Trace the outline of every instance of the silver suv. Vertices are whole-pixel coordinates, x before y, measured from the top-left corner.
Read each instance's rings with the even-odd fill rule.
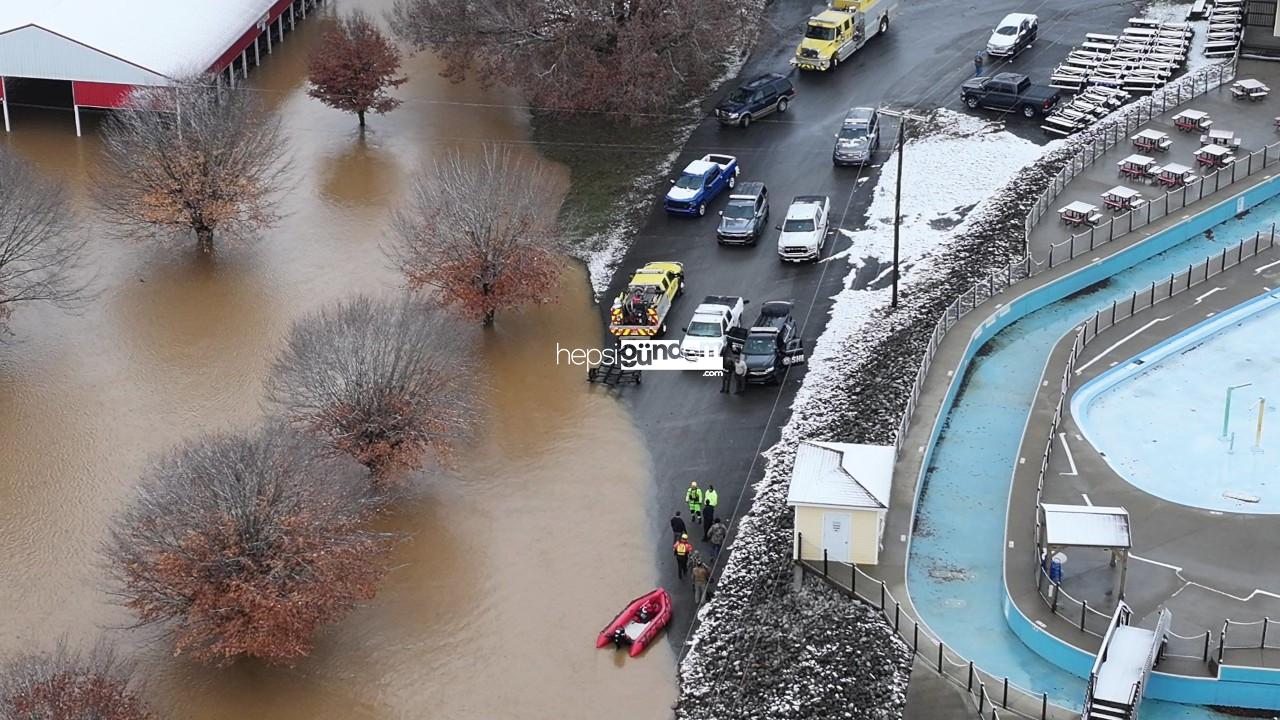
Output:
[[[832,158],[834,165],[864,165],[870,163],[879,147],[879,130],[878,113],[875,108],[859,107],[850,110],[844,119],[840,130],[835,136],[836,140]]]

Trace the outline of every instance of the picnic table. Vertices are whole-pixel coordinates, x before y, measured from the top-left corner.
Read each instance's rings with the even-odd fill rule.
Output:
[[[1240,99],[1247,98],[1253,101],[1259,101],[1265,98],[1269,92],[1269,87],[1257,80],[1249,78],[1236,81],[1231,86],[1231,91],[1234,99]]]
[[[1102,215],[1097,212],[1097,207],[1081,201],[1074,201],[1058,210],[1062,222],[1072,226],[1078,226],[1085,223],[1093,225],[1101,221]]]
[[[1167,151],[1173,142],[1166,133],[1151,129],[1145,129],[1130,138],[1134,147],[1146,151]]]
[[[1198,164],[1216,168],[1223,167],[1231,163],[1234,159],[1232,153],[1228,148],[1218,145],[1207,145],[1197,150],[1195,156]]]
[[[1186,132],[1208,129],[1212,122],[1208,113],[1201,111],[1190,109],[1186,109],[1173,116],[1172,120],[1176,128],[1181,131]]]
[[[1138,208],[1145,204],[1140,192],[1124,186],[1116,186],[1101,194],[1104,205],[1115,211]]]
[[[1155,161],[1150,157],[1138,154],[1134,154],[1118,161],[1119,171],[1121,175],[1128,177],[1139,179],[1143,179],[1147,178]]]
[[[1234,147],[1237,148],[1241,145],[1241,140],[1235,136],[1233,131],[1225,130],[1211,130],[1206,134],[1200,137],[1202,144],[1210,144],[1230,148]]]
[[[1164,186],[1171,187],[1175,187],[1182,186],[1196,179],[1191,168],[1180,164],[1170,163],[1163,167],[1157,177],[1157,182]]]

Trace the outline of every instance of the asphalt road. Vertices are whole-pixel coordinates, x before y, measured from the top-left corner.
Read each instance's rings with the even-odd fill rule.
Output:
[[[1137,3],[1064,0],[995,0],[979,3],[944,0],[902,0],[889,32],[874,39],[832,73],[792,75],[799,95],[786,113],[759,120],[748,129],[722,128],[710,117],[697,128],[675,164],[676,171],[707,152],[735,154],[741,168],[740,181],[765,181],[772,199],[771,226],[780,222],[793,195],[824,194],[831,196],[833,225],[850,230],[862,227],[879,168],[835,168],[831,162],[833,136],[848,108],[859,105],[924,110],[942,106],[962,112],[958,86],[973,74],[973,59],[999,20],[1008,12],[1031,12],[1040,15],[1039,41],[1011,63],[987,64],[987,72],[1015,70],[1042,82],[1086,32],[1117,32],[1136,10]],[[664,586],[673,591],[677,609],[668,636],[678,647],[685,641],[693,615],[691,590],[677,580],[667,520],[674,511],[683,508],[683,493],[691,480],[716,485],[720,498],[719,516],[739,516],[750,507],[749,485],[760,479],[765,463],[760,453],[776,442],[804,373],[804,365],[792,369],[780,386],[749,386],[743,395],[719,394],[720,380],[691,372],[648,372],[642,386],[624,388],[621,394],[647,440],[653,462],[653,502],[650,508],[655,554]],[[609,301],[622,289],[634,269],[652,260],[675,260],[685,263],[688,291],[673,307],[668,339],[676,339],[702,297],[713,293],[748,297],[747,323],[766,299],[793,299],[802,335],[809,349],[825,327],[832,301],[848,269],[844,261],[798,265],[780,263],[776,253],[776,230],[768,231],[756,247],[720,247],[715,240],[716,212],[725,205],[723,194],[702,218],[668,217],[660,206],[665,184],[653,195],[653,209],[620,267],[602,305],[606,326]],[[810,1],[776,0],[769,6],[756,50],[741,74],[744,79],[766,72],[792,73],[787,61],[802,34],[803,22],[821,7]],[[1037,123],[1011,116],[1009,129],[1026,138],[1046,141]],[[874,165],[885,161],[895,127],[889,121],[882,126],[882,149]],[[836,233],[827,242],[824,257],[844,248]],[[858,284],[878,273],[859,272]],[[886,259],[892,238],[885,237]],[[710,548],[695,542],[708,556]]]

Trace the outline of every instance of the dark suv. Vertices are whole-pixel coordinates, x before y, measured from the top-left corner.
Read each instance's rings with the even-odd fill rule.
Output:
[[[769,205],[766,185],[760,182],[741,182],[730,194],[726,208],[720,212],[721,220],[716,232],[718,243],[723,244],[755,244],[759,237],[766,227],[769,214]]]
[[[879,147],[879,131],[878,112],[873,108],[860,107],[851,109],[845,117],[840,130],[837,134],[832,159],[835,165],[864,165],[870,163]]]
[[[787,77],[774,73],[770,73],[751,80],[734,91],[716,107],[714,114],[722,124],[746,127],[754,120],[774,112],[785,112],[796,93],[792,84]]]
[[[793,302],[776,300],[763,303],[757,319],[748,332],[742,350],[742,356],[747,368],[747,383],[776,383],[780,381],[789,365],[805,362],[803,342],[798,336],[796,324],[792,316]]]

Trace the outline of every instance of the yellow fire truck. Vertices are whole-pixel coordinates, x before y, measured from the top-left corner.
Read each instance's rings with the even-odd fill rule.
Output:
[[[873,37],[888,30],[891,16],[897,13],[897,0],[831,0],[830,8],[810,18],[806,23],[805,36],[797,47],[791,64],[801,69],[823,71],[835,69],[839,63],[857,51]]]

